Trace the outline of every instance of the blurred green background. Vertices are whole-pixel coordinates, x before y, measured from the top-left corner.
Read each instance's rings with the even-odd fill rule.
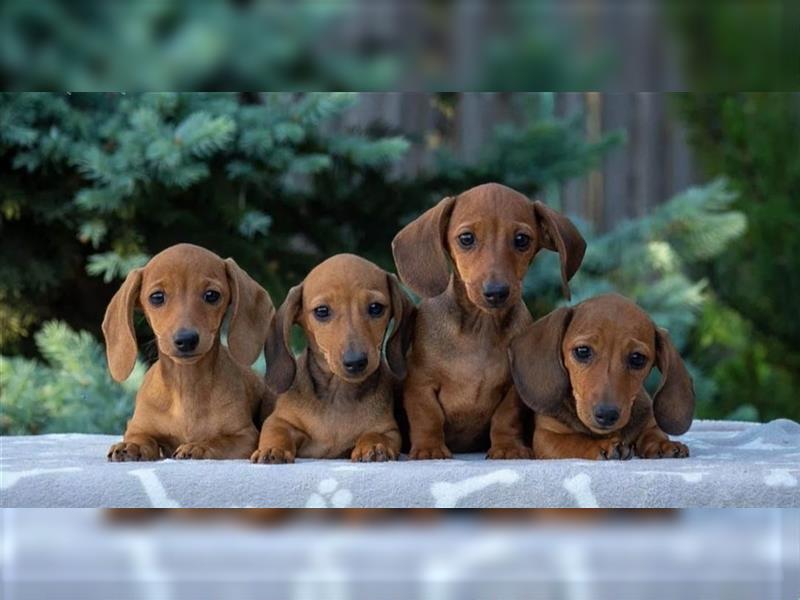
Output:
[[[399,228],[442,197],[486,181],[503,182],[572,216],[590,244],[586,259],[572,286],[575,301],[613,289],[631,297],[671,332],[696,379],[699,418],[760,420],[800,417],[800,323],[793,314],[800,296],[800,98],[782,91],[798,83],[785,33],[790,23],[772,2],[693,3],[640,1],[632,11],[625,3],[494,3],[299,3],[296,11],[271,2],[170,3],[6,2],[0,8],[0,76],[9,89],[380,89],[389,88],[498,90],[549,89],[548,93],[336,93],[332,92],[210,93],[2,93],[0,102],[0,433],[122,432],[146,364],[155,358],[152,335],[139,317],[141,363],[123,386],[111,382],[98,332],[105,306],[127,272],[172,243],[193,242],[235,259],[269,290],[276,304],[319,261],[336,252],[356,252],[393,271],[389,242]],[[536,317],[561,304],[555,256],[540,254],[525,281],[525,298]],[[726,92],[732,71],[743,76],[738,89],[775,89],[772,93]],[[764,69],[750,61],[754,44],[770,56]],[[690,84],[704,92],[674,94]],[[613,89],[617,92],[564,92],[582,89]]]
[[[798,298],[800,209],[794,197],[800,182],[797,96],[782,94],[403,94],[277,93],[251,94],[115,94],[11,93],[0,95],[0,290],[2,325],[2,432],[122,431],[144,364],[123,387],[110,381],[98,335],[104,307],[128,271],[179,240],[197,243],[235,259],[268,289],[276,302],[319,261],[342,250],[361,254],[392,270],[390,240],[400,227],[440,198],[485,181],[501,181],[571,214],[589,241],[589,251],[572,287],[576,301],[613,289],[632,297],[670,331],[695,375],[699,418],[767,419],[800,416],[797,400],[800,330],[791,298]],[[561,303],[555,255],[539,254],[526,280],[526,300],[537,317]],[[139,317],[143,364],[155,358],[151,335]],[[679,128],[682,134],[643,142],[653,126]],[[619,127],[608,129],[620,102],[631,105]]]

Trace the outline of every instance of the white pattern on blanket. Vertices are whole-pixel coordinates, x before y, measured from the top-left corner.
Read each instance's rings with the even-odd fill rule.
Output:
[[[800,423],[782,419],[763,424],[732,422],[696,421],[689,432],[680,439],[690,447],[691,458],[597,462],[580,460],[488,461],[481,454],[459,455],[448,461],[407,461],[394,463],[354,464],[341,460],[300,460],[294,465],[253,465],[246,461],[162,461],[155,463],[107,463],[104,455],[117,436],[69,434],[0,438],[0,491],[3,507],[456,507],[800,507]]]

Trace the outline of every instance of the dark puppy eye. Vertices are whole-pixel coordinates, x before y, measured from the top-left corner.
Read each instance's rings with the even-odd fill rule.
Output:
[[[531,238],[527,234],[521,233],[517,233],[514,238],[514,247],[518,250],[522,251],[527,250],[530,246],[531,242]]]
[[[647,363],[647,357],[642,354],[637,352],[634,352],[629,355],[628,359],[628,363],[631,368],[637,370],[644,368]]]
[[[368,307],[368,312],[370,316],[374,317],[378,317],[382,315],[385,309],[385,305],[378,303],[371,303]]]
[[[165,295],[163,291],[158,291],[150,294],[149,299],[150,304],[154,306],[161,306],[165,301]]]
[[[322,321],[330,317],[331,312],[329,307],[326,305],[322,305],[313,309],[314,316],[319,320]]]
[[[206,303],[213,304],[217,303],[221,297],[220,293],[214,290],[208,290],[204,292],[203,298]]]
[[[474,246],[476,240],[475,235],[471,232],[464,232],[458,235],[458,241],[461,247],[466,249]]]
[[[592,351],[590,347],[583,345],[574,348],[573,353],[576,359],[580,362],[587,362],[591,359],[592,355]]]

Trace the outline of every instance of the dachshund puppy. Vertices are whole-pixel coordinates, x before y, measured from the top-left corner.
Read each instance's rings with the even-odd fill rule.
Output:
[[[188,244],[178,244],[154,256],[145,267],[131,272],[108,306],[103,323],[110,373],[116,381],[125,381],[134,366],[137,350],[133,321],[134,308],[141,308],[156,337],[159,359],[150,367],[137,394],[134,414],[129,422],[122,442],[113,445],[107,454],[110,461],[156,460],[162,457],[186,458],[248,458],[256,446],[258,437],[257,418],[267,391],[263,380],[249,368],[263,347],[269,325],[275,311],[268,293],[245,273],[232,259],[224,260],[206,249]],[[227,348],[220,343],[220,327],[229,305],[231,309]]]
[[[301,284],[291,289],[277,313],[266,348],[268,386],[279,394],[274,411],[263,424],[258,447],[250,459],[256,463],[291,463],[296,458],[335,458],[349,456],[351,460],[364,462],[394,460],[400,452],[401,438],[394,415],[394,403],[399,381],[405,374],[405,352],[408,346],[414,307],[394,276],[358,256],[342,254],[327,259],[312,270]],[[295,322],[304,328],[309,346],[296,361],[288,346],[291,328]],[[386,343],[384,363],[381,352],[391,318],[395,325]]]
[[[530,444],[524,442],[522,407],[511,381],[507,353],[509,341],[533,320],[521,298],[521,282],[534,256],[542,247],[560,253],[563,292],[569,297],[568,281],[581,264],[586,244],[572,222],[540,202],[531,202],[523,195],[505,186],[493,183],[477,186],[455,197],[447,197],[399,232],[393,242],[393,253],[401,280],[423,299],[418,309],[409,361],[409,373],[404,385],[404,407],[409,421],[412,459],[449,459],[452,452],[487,451],[487,458],[531,458]]]
[[[537,458],[579,458],[599,460],[626,459],[634,455],[644,458],[687,457],[689,451],[684,444],[670,440],[666,434],[681,435],[691,426],[694,407],[694,392],[691,378],[665,330],[656,328],[649,316],[631,301],[615,293],[596,297],[569,308],[560,308],[539,320],[513,341],[509,352],[513,378],[522,399],[535,412],[534,453]],[[652,400],[642,385],[654,365],[661,371],[661,382]]]

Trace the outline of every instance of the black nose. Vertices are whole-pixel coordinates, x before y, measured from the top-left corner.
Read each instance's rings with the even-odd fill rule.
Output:
[[[196,330],[183,329],[179,329],[173,338],[173,342],[177,350],[182,353],[190,353],[195,350],[199,342],[199,335]]]
[[[609,427],[615,424],[619,418],[619,409],[610,405],[598,405],[594,410],[594,417],[598,425],[602,427]]]
[[[362,372],[366,369],[368,362],[367,354],[363,352],[357,352],[348,350],[344,353],[343,360],[343,364],[347,372],[354,375]]]
[[[489,305],[493,307],[497,307],[502,305],[506,301],[509,296],[509,287],[507,284],[497,283],[486,283],[483,288],[483,293]]]

